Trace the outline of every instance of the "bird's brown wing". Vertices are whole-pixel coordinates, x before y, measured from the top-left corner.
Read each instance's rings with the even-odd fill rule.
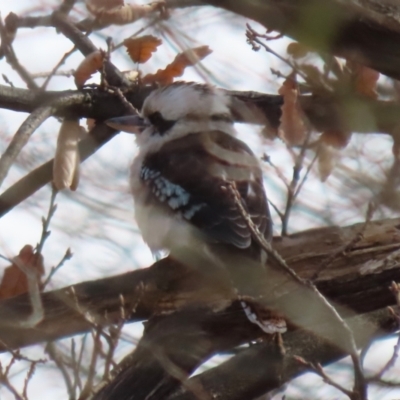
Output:
[[[233,181],[241,195],[242,203],[254,222],[265,237],[269,238],[271,234],[271,221],[266,197],[262,181],[262,173],[255,157],[246,144],[228,134],[218,131],[211,131],[202,133],[194,133],[178,139],[170,141],[163,145],[159,151],[148,155],[144,160],[141,175],[144,182],[151,188],[152,192],[165,207],[169,207],[194,226],[209,240],[233,245],[239,248],[248,248],[252,243],[252,235],[245,223],[232,195],[226,188],[227,181]]]

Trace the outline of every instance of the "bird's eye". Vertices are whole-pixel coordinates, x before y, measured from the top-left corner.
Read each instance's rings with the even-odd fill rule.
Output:
[[[157,111],[158,112],[154,112],[148,116],[148,118],[152,125],[156,127],[159,134],[162,135],[170,129],[172,128],[176,121],[172,120],[168,120],[163,117],[161,113]]]

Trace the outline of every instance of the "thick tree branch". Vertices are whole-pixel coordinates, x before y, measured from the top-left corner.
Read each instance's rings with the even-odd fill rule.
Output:
[[[327,52],[351,60],[364,64],[384,74],[396,79],[400,79],[400,52],[398,44],[400,40],[400,6],[389,0],[372,0],[364,1],[360,4],[354,1],[327,0],[323,1],[315,0],[262,0],[246,1],[224,0],[204,0],[205,4],[223,8],[261,23],[268,29],[275,30],[298,41],[308,45],[323,53]]]
[[[133,353],[124,359],[118,367],[114,380],[96,395],[93,400],[107,400],[116,399],[121,400],[164,399],[182,383],[197,399],[206,400],[213,399],[199,385],[188,383],[187,378],[195,369],[214,353],[228,350],[250,340],[260,337],[262,333],[256,326],[248,321],[243,312],[239,302],[235,302],[232,306],[219,312],[212,311],[208,308],[189,308],[171,315],[153,318],[146,325],[145,332],[137,347]]]
[[[341,98],[324,98],[317,96],[304,95],[300,97],[300,103],[305,113],[316,130],[321,131],[332,129],[369,133],[379,132],[392,134],[398,123],[399,103],[391,101],[376,101],[362,96]],[[90,89],[78,91],[50,91],[43,93],[37,93],[27,90],[0,85],[0,108],[31,113],[36,108],[59,100],[61,96],[66,104],[60,104],[54,115],[61,117],[90,118],[102,120],[122,115],[126,110],[116,94],[107,91]],[[263,124],[267,124],[273,128],[278,128],[281,114],[282,96],[272,95],[256,92],[225,91],[233,100],[233,109],[236,121]],[[155,88],[151,87],[135,86],[123,92],[126,97],[136,108],[140,109],[145,98]],[[370,118],[359,118],[363,114],[368,114]],[[351,103],[351,107],[347,106]]]
[[[320,131],[329,130],[365,132],[374,132],[378,131],[393,134],[397,133],[399,104],[392,102],[376,101],[361,97],[352,100],[352,107],[348,108],[338,99],[323,99],[317,96],[302,96],[300,102],[305,113],[316,129]],[[46,106],[51,104],[54,115],[62,117],[81,118],[81,117],[92,118],[100,121],[122,115],[126,113],[126,107],[117,94],[101,90],[92,90],[34,93],[28,90],[11,88],[0,84],[0,107],[20,111],[31,112],[38,107]],[[282,97],[254,92],[225,91],[231,96],[233,110],[237,121],[266,124],[272,128],[278,128],[281,114]],[[16,188],[12,187],[0,196],[0,216],[6,213],[51,180],[50,167],[49,161],[43,166],[32,172],[16,184]],[[124,92],[125,98],[139,110],[144,100],[153,89],[152,87],[135,86]],[[363,118],[358,115],[368,114],[370,118]],[[22,184],[27,185],[27,189],[21,191]],[[82,147],[87,142],[82,142]]]
[[[107,324],[120,317],[120,293],[124,297],[130,321],[144,320],[155,314],[181,308],[186,305],[223,304],[231,295],[225,281],[214,275],[201,274],[198,269],[190,269],[170,259],[165,259],[155,263],[152,267],[118,276],[74,285],[74,294],[67,288],[43,294],[44,320],[34,329],[14,329],[6,326],[8,322],[13,323],[26,317],[31,311],[29,298],[26,294],[0,303],[0,339],[10,347],[16,348],[48,340],[55,340],[59,338],[87,331],[91,325],[82,314],[83,309],[96,323]],[[319,289],[325,296],[357,313],[369,312],[393,304],[394,300],[388,287],[392,281],[400,281],[400,271],[396,261],[399,256],[399,219],[371,222],[364,233],[364,238],[344,255],[339,256],[332,262],[331,267],[324,271],[316,282]],[[360,224],[343,228],[333,227],[307,231],[287,237],[274,239],[274,246],[282,255],[292,268],[303,278],[310,278],[323,260],[335,253],[353,238],[360,228]]]
[[[189,380],[201,387],[204,391],[221,400],[232,400],[253,399],[280,387],[280,386],[307,371],[305,366],[297,361],[294,356],[302,357],[307,361],[324,365],[334,362],[346,355],[343,350],[307,331],[298,331],[285,333],[284,338],[285,355],[278,354],[276,346],[273,342],[262,343],[250,347],[228,361]],[[363,347],[376,337],[393,332],[398,328],[394,316],[385,308],[346,320],[354,333],[356,343],[359,348]],[[196,396],[192,392],[182,390],[169,398],[173,400],[195,400]],[[365,323],[376,325],[376,331],[371,335],[365,335]]]

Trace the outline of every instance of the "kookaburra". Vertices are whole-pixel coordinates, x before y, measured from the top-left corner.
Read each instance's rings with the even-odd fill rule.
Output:
[[[135,217],[143,238],[152,251],[169,250],[178,243],[182,245],[189,241],[223,245],[242,250],[254,259],[260,259],[262,252],[247,226],[231,192],[227,188],[227,182],[235,182],[245,208],[260,231],[268,240],[271,235],[271,221],[259,162],[246,144],[237,138],[231,111],[231,99],[221,91],[210,86],[183,82],[179,82],[154,90],[144,101],[140,116],[130,116],[111,119],[106,122],[116,129],[135,133],[139,151],[131,167],[131,185],[135,206]]]
[[[266,261],[265,255],[244,220],[235,198],[226,185],[233,182],[240,194],[242,205],[263,236],[270,241],[272,234],[272,225],[259,162],[248,146],[237,138],[233,120],[231,99],[221,91],[212,87],[193,83],[178,82],[155,90],[145,99],[140,115],[114,118],[106,122],[115,129],[135,133],[139,151],[132,164],[130,181],[135,205],[135,217],[144,240],[152,251],[166,250],[171,251],[178,247],[193,246],[206,248],[211,256],[226,254],[238,264],[242,264],[243,259],[250,259],[258,265]],[[260,312],[254,312],[249,302],[243,301],[242,305],[250,321],[257,324],[267,333],[284,332],[287,326],[284,320],[270,315],[265,319],[260,316]]]

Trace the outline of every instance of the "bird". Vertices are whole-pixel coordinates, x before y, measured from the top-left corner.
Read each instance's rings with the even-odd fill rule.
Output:
[[[139,114],[113,118],[105,122],[114,129],[134,133],[138,149],[130,170],[130,185],[134,200],[135,218],[144,240],[153,252],[164,251],[173,251],[174,247],[194,246],[203,249],[212,257],[218,257],[224,254],[262,264],[266,263],[266,253],[254,237],[244,218],[236,199],[227,188],[227,184],[234,184],[240,196],[241,205],[265,239],[270,242],[272,235],[272,222],[264,187],[262,170],[259,161],[247,144],[240,140],[234,125],[232,100],[225,92],[210,85],[190,82],[177,82],[153,90],[145,100]],[[252,317],[251,321],[265,327],[268,333],[281,332],[287,329],[281,318],[276,324],[267,319],[259,323]],[[243,301],[242,305],[247,316],[252,316],[249,302]]]
[[[230,98],[221,90],[204,84],[177,82],[154,90],[145,100],[140,115],[113,118],[107,121],[108,125],[120,130],[136,133],[138,153],[131,167],[130,181],[135,207],[135,218],[144,240],[152,251],[168,250],[172,241],[186,242],[185,238],[196,239],[210,244],[216,243],[245,251],[254,258],[260,258],[262,253],[231,194],[227,189],[227,182],[233,182],[241,196],[242,205],[265,238],[270,241],[272,233],[272,225],[259,162],[249,147],[237,137],[232,114]]]

